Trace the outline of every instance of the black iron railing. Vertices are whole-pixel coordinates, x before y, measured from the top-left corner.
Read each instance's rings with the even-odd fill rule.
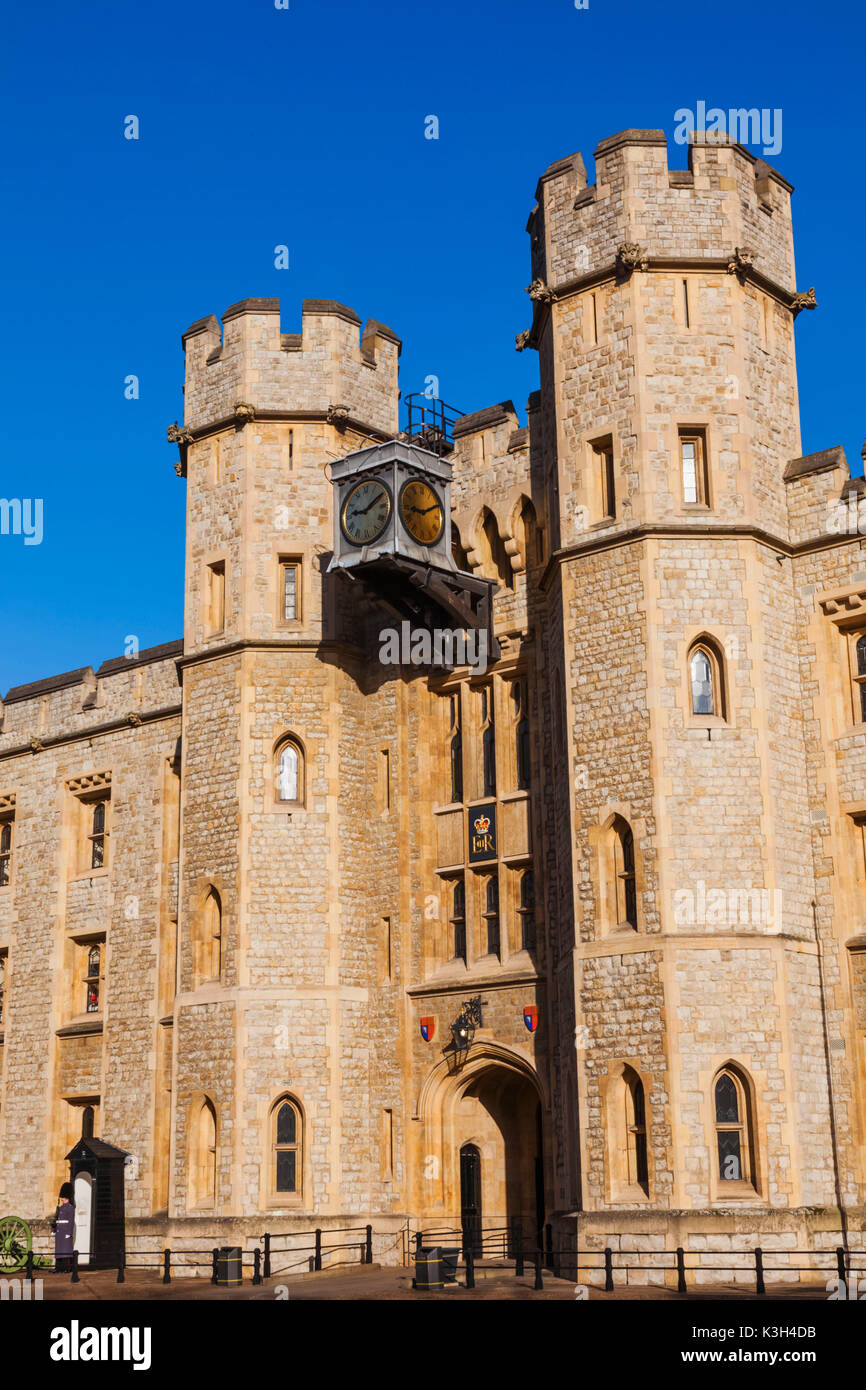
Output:
[[[441,456],[454,448],[453,426],[463,413],[446,404],[435,396],[417,391],[405,397],[403,402],[407,413],[407,421],[404,432],[406,440]]]
[[[276,1234],[265,1232],[253,1249],[227,1246],[175,1247],[152,1252],[119,1250],[100,1251],[96,1257],[99,1269],[116,1269],[118,1283],[125,1282],[126,1270],[162,1272],[162,1283],[168,1284],[179,1267],[209,1269],[212,1283],[218,1283],[217,1270],[218,1259],[223,1249],[240,1249],[241,1269],[251,1272],[253,1285],[275,1274],[302,1269],[313,1273],[342,1264],[372,1265],[374,1255],[374,1234],[380,1240],[390,1241],[383,1253],[400,1250],[400,1264],[405,1265],[408,1242],[408,1226],[376,1232],[370,1224],[362,1227],[316,1228],[311,1230]],[[81,1264],[78,1251],[73,1251],[67,1271],[73,1284],[80,1282],[81,1272],[97,1267]],[[31,1250],[27,1264],[27,1277],[31,1277],[31,1267],[36,1256]],[[279,1263],[281,1255],[293,1257],[285,1263]],[[287,1248],[279,1242],[292,1242]]]
[[[748,1274],[756,1296],[765,1296],[768,1284],[792,1283],[791,1275],[810,1274],[836,1280],[838,1298],[855,1298],[866,1274],[866,1250],[846,1250],[841,1246],[826,1250],[751,1247],[721,1251],[699,1251],[682,1248],[645,1251],[615,1251],[611,1248],[582,1249],[576,1242],[559,1237],[554,1248],[550,1224],[538,1232],[533,1223],[516,1219],[497,1224],[415,1229],[414,1234],[408,1221],[401,1227],[375,1232],[371,1225],[263,1235],[252,1250],[241,1250],[241,1270],[250,1270],[253,1285],[302,1267],[311,1272],[352,1263],[367,1267],[374,1262],[374,1239],[386,1242],[379,1253],[390,1253],[400,1248],[402,1267],[410,1265],[433,1247],[458,1249],[463,1262],[466,1288],[474,1288],[476,1267],[482,1263],[486,1271],[505,1270],[519,1278],[534,1272],[534,1290],[543,1289],[543,1269],[564,1280],[610,1293],[628,1285],[645,1287],[662,1280],[665,1287],[683,1295],[708,1285],[695,1276],[734,1276],[733,1285],[744,1285],[743,1275]],[[160,1272],[163,1284],[170,1284],[178,1266],[208,1268],[212,1284],[218,1282],[218,1260],[225,1245],[146,1252],[99,1252],[100,1268],[117,1269],[117,1283],[124,1283],[127,1269]],[[39,1254],[29,1251],[24,1273],[28,1280],[51,1272],[35,1265]],[[73,1252],[69,1272],[72,1284],[80,1282],[79,1252]],[[798,1281],[797,1287],[809,1289],[809,1284]]]
[[[554,1266],[558,1272],[578,1283],[586,1276],[604,1274],[604,1292],[611,1292],[630,1283],[645,1286],[646,1275],[671,1276],[671,1288],[675,1275],[677,1293],[687,1294],[691,1288],[701,1287],[693,1277],[697,1274],[751,1274],[757,1296],[764,1296],[768,1282],[780,1282],[779,1277],[802,1273],[825,1274],[837,1280],[843,1297],[847,1297],[851,1281],[856,1289],[858,1274],[866,1272],[866,1251],[847,1251],[841,1246],[827,1251],[753,1247],[720,1251],[696,1251],[678,1247],[672,1250],[632,1251],[615,1251],[611,1248],[584,1250],[565,1242],[558,1245],[554,1259]],[[804,1258],[807,1263],[791,1263],[791,1258]]]

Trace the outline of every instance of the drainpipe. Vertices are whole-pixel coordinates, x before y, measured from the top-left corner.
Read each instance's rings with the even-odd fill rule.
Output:
[[[850,1255],[847,1216],[843,1203],[840,1179],[835,1099],[830,1052],[823,954],[817,914],[817,905],[814,898],[811,903],[818,964],[825,1060],[828,1092],[830,1131],[833,1159],[834,1183],[837,1207],[839,1213],[845,1259],[846,1272],[850,1271]]]

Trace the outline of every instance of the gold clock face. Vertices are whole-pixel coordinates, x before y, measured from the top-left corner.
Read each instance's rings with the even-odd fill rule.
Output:
[[[391,514],[392,503],[390,491],[378,478],[372,478],[358,483],[351,488],[342,505],[340,521],[344,535],[353,544],[360,546],[371,544],[379,538],[386,528]]]
[[[399,507],[401,520],[410,536],[418,543],[427,546],[435,544],[441,536],[444,528],[444,511],[440,498],[428,483],[419,479],[414,479],[406,482],[401,490]]]

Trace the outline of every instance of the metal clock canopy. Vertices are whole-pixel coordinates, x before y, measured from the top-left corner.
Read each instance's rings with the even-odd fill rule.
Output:
[[[489,649],[494,659],[499,652],[491,631],[493,582],[459,570],[452,554],[450,491],[451,465],[448,460],[415,444],[396,438],[349,454],[331,465],[330,478],[334,492],[334,550],[327,572],[339,570],[358,580],[401,616],[426,627],[443,626],[461,629],[486,629],[490,637]]]

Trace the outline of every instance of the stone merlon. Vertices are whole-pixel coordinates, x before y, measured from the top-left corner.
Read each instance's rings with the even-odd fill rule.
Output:
[[[783,476],[786,483],[807,475],[842,468],[847,479],[850,472],[844,449],[840,444],[811,454],[792,459],[786,466]]]
[[[508,400],[460,417],[454,422],[453,433],[455,439],[490,428],[508,421],[517,419],[517,413],[512,401]]]
[[[694,140],[687,146],[688,169],[669,169],[667,136],[663,130],[627,129],[605,138],[595,148],[595,183],[588,186],[583,159],[579,152],[550,164],[536,187],[536,204],[526,226],[532,240],[532,274],[557,294],[582,276],[602,275],[612,267],[623,243],[639,246],[648,264],[723,267],[740,247],[748,249],[753,273],[776,288],[781,299],[796,293],[790,206],[791,184],[768,163],[728,136]]]
[[[186,362],[185,389],[185,426],[197,434],[231,427],[238,402],[253,409],[245,418],[327,418],[333,407],[345,407],[352,422],[373,434],[391,438],[398,430],[398,392],[397,373],[401,342],[394,330],[375,318],[363,322],[353,309],[332,299],[305,299],[302,303],[302,332],[281,332],[279,299],[247,298],[230,305],[220,321],[213,314],[194,321],[182,336]]]

